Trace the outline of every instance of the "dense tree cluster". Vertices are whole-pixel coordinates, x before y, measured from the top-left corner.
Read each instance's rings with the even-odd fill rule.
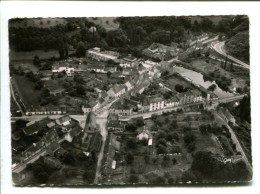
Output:
[[[207,151],[198,151],[194,156],[193,163],[192,161],[191,169],[193,173],[196,176],[192,176],[187,180],[192,179],[191,181],[197,180],[198,178],[202,178],[206,180],[217,181],[246,181],[250,180],[251,176],[247,168],[245,163],[242,161],[240,161],[236,163],[227,163],[225,164],[219,161],[218,161],[212,157],[212,153]]]

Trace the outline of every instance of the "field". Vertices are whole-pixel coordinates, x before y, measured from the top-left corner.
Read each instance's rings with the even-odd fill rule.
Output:
[[[26,78],[23,76],[14,76],[13,78],[13,82],[16,89],[18,92],[20,98],[21,96],[23,103],[24,103],[26,107],[30,107],[31,105],[35,106],[39,105],[39,100],[41,93],[39,90],[35,90],[34,87],[34,83],[30,81]]]
[[[30,27],[47,28],[52,27],[58,25],[66,25],[67,23],[67,21],[65,19],[61,18],[32,18],[28,19],[24,18],[22,22],[20,21],[13,21],[8,25],[11,27],[16,27],[23,28]]]
[[[115,17],[99,17],[95,18],[91,17],[86,19],[88,19],[88,21],[93,22],[97,25],[99,25],[103,27],[108,31],[113,30],[115,30],[119,28],[119,24],[114,21],[117,18]]]
[[[21,67],[21,69],[25,72],[32,71],[33,73],[37,73],[39,71],[38,67],[35,66],[31,60],[23,60],[21,61],[14,61],[10,62],[14,65],[15,68]]]
[[[58,58],[59,58],[59,55],[58,50],[51,50],[47,51],[41,50],[37,50],[26,52],[17,52],[13,50],[10,50],[9,54],[10,60],[33,60],[35,55],[39,56],[40,59],[49,59],[53,57]],[[73,51],[69,51],[69,54],[73,53]]]

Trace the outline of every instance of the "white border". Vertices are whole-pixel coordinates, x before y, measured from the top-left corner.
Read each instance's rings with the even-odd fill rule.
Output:
[[[73,192],[78,193],[88,192],[95,193],[99,193],[106,192],[106,194],[121,192],[131,193],[132,192],[150,192],[157,193],[162,191],[167,193],[178,192],[187,193],[189,192],[218,194],[221,192],[252,193],[256,193],[257,187],[259,190],[259,175],[260,171],[259,166],[260,163],[258,150],[260,146],[258,140],[260,137],[257,120],[258,120],[257,109],[260,108],[259,98],[259,90],[258,81],[260,65],[258,56],[259,54],[258,44],[259,46],[260,24],[259,20],[260,16],[260,4],[255,2],[67,2],[69,1],[61,2],[44,2],[40,1],[34,2],[10,1],[12,2],[1,2],[1,94],[1,189],[3,194],[24,193],[28,194],[35,193],[43,194],[49,192],[61,193],[65,194]],[[8,56],[8,38],[7,23],[9,18],[18,17],[62,17],[115,16],[131,16],[180,15],[227,15],[229,14],[245,14],[249,16],[250,20],[251,72],[252,121],[253,155],[253,162],[254,178],[251,186],[229,187],[201,187],[185,188],[181,187],[165,188],[141,188],[133,190],[135,188],[121,189],[98,189],[38,188],[21,188],[13,187],[11,182],[10,147],[9,105],[10,105],[9,99]]]

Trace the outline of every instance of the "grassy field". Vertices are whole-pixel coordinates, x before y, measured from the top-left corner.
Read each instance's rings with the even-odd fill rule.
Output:
[[[108,31],[111,30],[115,30],[119,28],[119,24],[114,21],[117,18],[115,17],[101,17],[93,18],[95,17],[86,18],[89,20],[87,21],[93,22],[97,25],[99,25],[103,27]]]
[[[51,50],[47,51],[41,50],[37,50],[26,52],[17,52],[13,50],[10,50],[9,52],[9,56],[10,60],[15,60],[13,61],[19,60],[17,61],[24,60],[33,60],[35,55],[39,56],[40,59],[49,59],[53,57],[58,58],[59,58],[59,55],[58,50]],[[73,53],[75,51],[69,51],[69,54]]]
[[[21,67],[21,68],[24,72],[33,71],[31,72],[37,73],[39,71],[38,67],[35,66],[31,60],[24,60],[22,61],[14,61],[10,62],[14,65],[15,68]]]
[[[22,22],[20,21],[14,21],[9,24],[10,27],[16,27],[23,28],[30,27],[47,28],[52,27],[58,25],[66,25],[67,23],[67,21],[65,19],[61,18],[24,18]]]
[[[18,90],[19,95],[22,99],[22,100],[26,107],[30,107],[31,105],[35,106],[39,105],[39,100],[41,93],[39,90],[35,90],[34,87],[34,83],[30,81],[26,78],[23,76],[15,76],[14,75],[13,80],[16,90]]]

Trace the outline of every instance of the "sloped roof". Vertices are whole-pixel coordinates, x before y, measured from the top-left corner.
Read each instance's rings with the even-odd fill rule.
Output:
[[[53,121],[49,118],[47,117],[39,121],[37,121],[33,124],[26,127],[22,129],[25,134],[27,135],[31,135],[35,133],[37,133],[42,130],[45,128],[43,127],[46,127],[48,123],[52,122]]]

